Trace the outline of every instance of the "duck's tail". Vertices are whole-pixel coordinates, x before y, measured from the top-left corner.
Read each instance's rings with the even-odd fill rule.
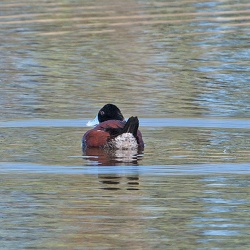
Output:
[[[110,139],[113,139],[118,136],[125,133],[131,133],[136,139],[137,137],[137,133],[139,125],[139,121],[137,117],[132,117],[134,116],[130,117],[126,123],[123,128],[106,128],[106,130],[110,135]]]
[[[108,146],[111,148],[124,149],[137,148],[139,144],[139,140],[137,134],[139,125],[139,121],[137,117],[130,117],[126,123],[123,128],[107,128],[106,130],[110,135],[109,139],[108,140]]]
[[[134,116],[130,117],[123,128],[121,132],[121,134],[124,133],[129,133],[133,134],[133,135],[136,139],[137,135],[137,133],[139,125],[139,121],[137,117],[132,117]]]

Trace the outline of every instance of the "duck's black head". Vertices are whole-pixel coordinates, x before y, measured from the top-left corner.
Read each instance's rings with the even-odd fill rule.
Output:
[[[124,118],[120,110],[116,105],[112,104],[107,104],[103,106],[98,113],[98,120],[100,123],[109,120],[119,120],[123,121],[124,119]]]

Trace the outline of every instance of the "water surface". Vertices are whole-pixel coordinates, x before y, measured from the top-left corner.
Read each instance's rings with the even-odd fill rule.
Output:
[[[200,1],[192,0],[170,1],[105,0],[101,1],[28,1],[4,1],[0,2],[0,89],[0,225],[1,249],[219,249],[249,249],[250,241],[249,179],[250,173],[250,66],[249,61],[250,5],[248,0],[230,1]],[[121,109],[125,117],[136,115],[140,118],[140,127],[146,146],[144,152],[91,150],[81,151],[81,137],[87,131],[86,122],[93,117],[102,106],[108,102],[115,103]]]

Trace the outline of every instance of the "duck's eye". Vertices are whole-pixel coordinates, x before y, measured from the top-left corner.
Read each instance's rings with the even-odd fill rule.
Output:
[[[100,115],[104,116],[103,115],[106,113],[104,111],[100,111]]]

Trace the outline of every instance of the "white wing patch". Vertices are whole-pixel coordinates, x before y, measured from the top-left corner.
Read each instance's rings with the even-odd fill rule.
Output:
[[[137,149],[138,147],[137,141],[135,137],[130,133],[124,133],[113,139],[113,140],[109,142],[108,146],[112,148],[121,149]]]

